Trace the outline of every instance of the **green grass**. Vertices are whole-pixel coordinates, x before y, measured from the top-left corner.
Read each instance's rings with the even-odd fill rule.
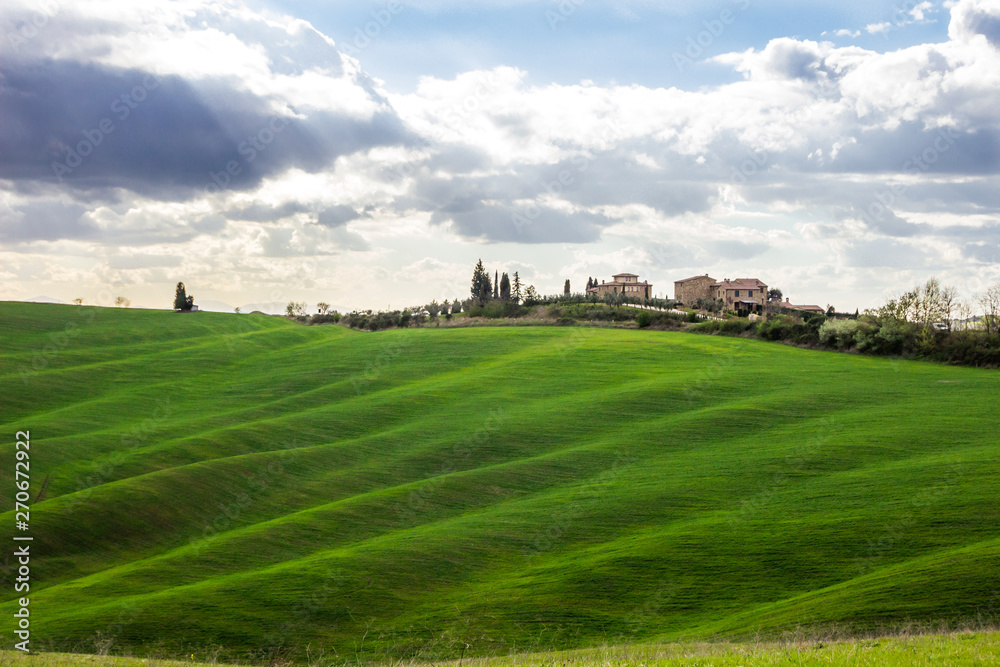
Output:
[[[663,667],[682,665],[729,667],[795,665],[844,665],[860,667],[912,667],[926,665],[994,665],[1000,662],[1000,633],[993,631],[890,637],[876,637],[843,641],[802,641],[727,643],[683,643],[617,646],[554,652],[530,653],[499,657],[463,659],[459,662],[421,662],[418,658],[381,664],[405,665],[409,667],[453,666],[476,667],[624,667],[636,665]],[[207,662],[205,657],[192,654],[184,661],[115,656],[48,653],[30,656],[11,651],[0,651],[0,667],[225,667],[224,663]],[[332,664],[380,664],[355,656],[342,657],[315,652],[305,660],[310,667],[325,667]],[[268,664],[280,664],[273,657]]]
[[[343,656],[395,657],[481,655],[677,639],[735,637],[835,626],[850,632],[907,623],[991,621],[1000,609],[1000,463],[995,414],[1000,375],[993,371],[804,350],[762,342],[668,332],[566,327],[445,328],[360,333],[336,326],[305,326],[266,316],[165,312],[1,303],[0,366],[5,461],[0,484],[13,492],[13,432],[30,428],[33,496],[47,479],[44,496],[32,505],[32,630],[36,648],[91,651],[98,632],[116,648],[183,655],[221,644],[232,656],[286,649],[300,657],[306,645]],[[19,595],[7,584],[0,595],[5,637]]]

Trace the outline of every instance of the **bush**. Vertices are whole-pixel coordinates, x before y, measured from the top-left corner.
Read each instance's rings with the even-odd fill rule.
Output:
[[[796,325],[800,324],[800,321],[793,317],[786,315],[779,315],[759,323],[757,329],[757,333],[760,338],[771,341],[786,340],[792,337]]]
[[[634,320],[640,311],[630,308],[618,308],[603,304],[590,302],[592,303],[564,303],[558,306],[549,306],[548,315],[555,318],[566,317],[576,320],[593,321],[627,321]]]
[[[340,323],[353,329],[375,331],[392,328],[409,326],[413,318],[409,311],[392,311],[379,313],[363,312],[355,312],[345,315],[340,319]]]
[[[864,318],[859,321],[855,335],[855,341],[858,351],[876,355],[900,355],[912,352],[916,349],[917,327],[907,322],[893,318]]]
[[[342,318],[341,314],[340,314],[335,311],[331,313],[313,315],[309,320],[309,324],[313,325],[324,324],[337,324]]]
[[[950,363],[992,368],[1000,368],[1000,336],[978,332],[956,332],[946,336],[939,348],[931,357]]]
[[[642,311],[636,316],[636,321],[640,329],[641,328],[645,328],[650,326],[653,322],[653,318],[649,311]]]
[[[497,300],[490,300],[483,305],[473,304],[468,310],[468,315],[474,317],[483,317],[491,319],[506,318],[514,318],[523,316],[526,312],[525,308],[511,301]]]
[[[859,327],[858,320],[842,319],[827,320],[820,326],[818,334],[820,344],[829,347],[844,350],[852,348],[856,343],[855,336]]]
[[[735,336],[741,335],[754,328],[754,324],[747,319],[743,318],[735,318],[723,321],[715,320],[708,320],[692,326],[690,330],[700,333],[715,334]]]

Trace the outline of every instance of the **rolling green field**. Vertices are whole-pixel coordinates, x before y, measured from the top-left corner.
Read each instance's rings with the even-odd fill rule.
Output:
[[[729,643],[721,642],[630,645],[495,657],[463,659],[449,662],[421,662],[416,658],[384,664],[412,667],[545,667],[628,667],[638,665],[657,667],[689,666],[720,667],[835,665],[858,667],[913,667],[936,665],[996,665],[1000,660],[1000,632],[991,631],[873,638],[842,641],[805,641]],[[182,661],[131,657],[50,653],[28,656],[18,652],[0,651],[0,667],[226,667],[224,663],[199,661],[192,655]],[[310,667],[322,667],[339,662],[334,656],[316,653],[306,662]],[[347,657],[345,664],[366,664]]]
[[[352,659],[456,657],[640,642],[735,637],[835,626],[848,633],[903,623],[990,622],[1000,613],[1000,441],[996,415],[1000,374],[993,371],[812,351],[761,342],[681,333],[575,327],[433,328],[362,333],[335,326],[306,327],[275,317],[0,303],[3,449],[0,484],[14,496],[14,432],[31,430],[32,647],[74,651],[129,650],[184,655],[225,647],[224,655],[304,655],[305,647]],[[6,555],[0,614],[8,642],[15,605],[12,556]],[[13,510],[0,516],[5,535],[15,534]]]

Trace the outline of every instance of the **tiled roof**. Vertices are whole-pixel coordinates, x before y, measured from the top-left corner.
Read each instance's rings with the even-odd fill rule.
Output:
[[[592,290],[597,287],[606,286],[652,286],[648,281],[638,282],[626,282],[610,281],[608,282],[600,283],[591,287]]]
[[[692,281],[698,279],[702,279],[707,278],[713,281],[715,280],[706,274],[702,275],[695,276],[681,280],[675,281],[675,283],[682,283]]]
[[[779,304],[780,307],[790,309],[803,311],[824,312],[827,310],[817,305],[793,305],[787,299]]]
[[[742,279],[726,280],[714,283],[711,287],[724,287],[727,289],[757,289],[767,287],[767,285],[758,279],[754,278],[740,278]]]

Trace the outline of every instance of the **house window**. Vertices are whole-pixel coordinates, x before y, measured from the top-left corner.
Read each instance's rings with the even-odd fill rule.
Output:
[[[739,290],[735,290],[735,297],[738,298],[740,297],[740,293]]]
[[[753,290],[749,290],[748,293],[748,297],[752,298],[753,296]]]

